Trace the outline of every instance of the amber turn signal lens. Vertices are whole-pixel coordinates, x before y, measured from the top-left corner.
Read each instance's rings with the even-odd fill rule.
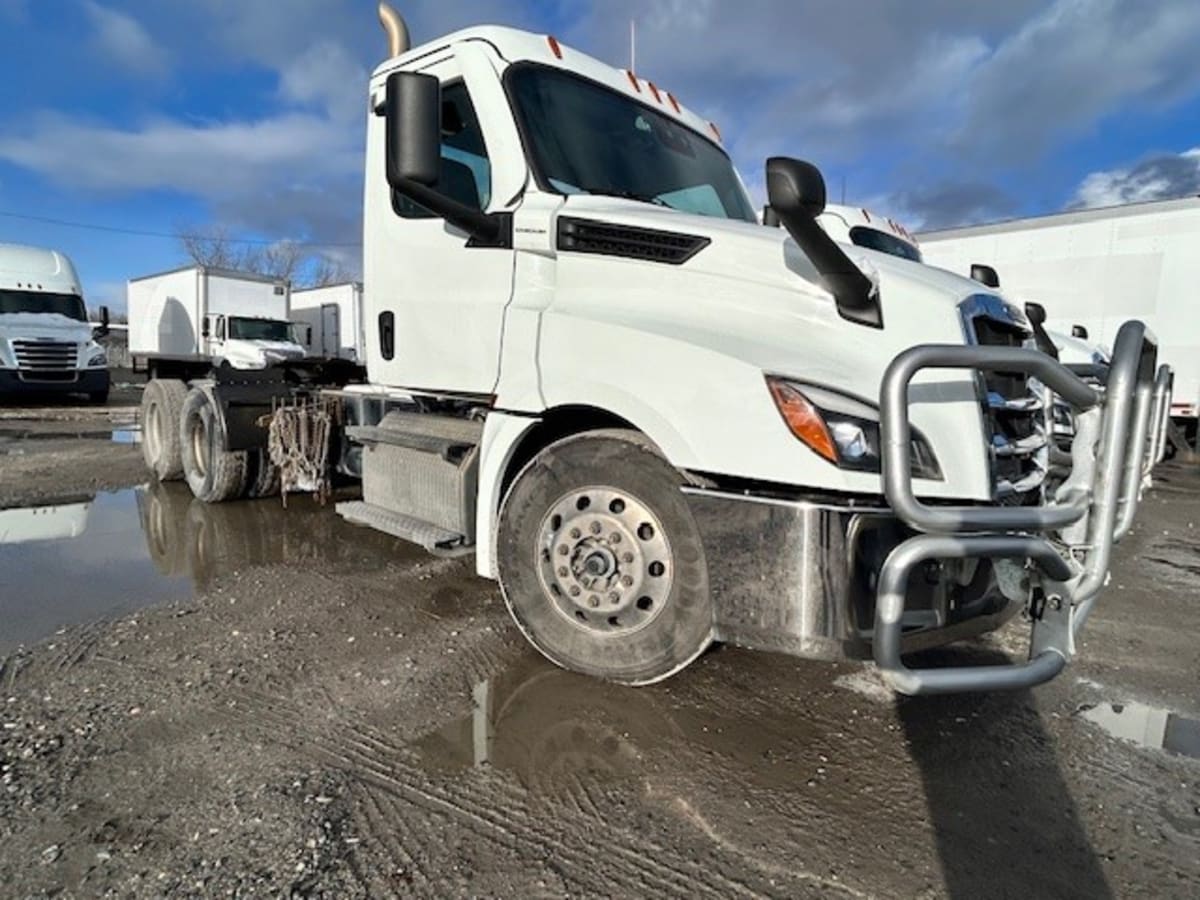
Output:
[[[832,437],[820,413],[801,392],[787,382],[768,378],[768,386],[778,409],[792,433],[811,449],[827,460],[836,464],[838,457]]]

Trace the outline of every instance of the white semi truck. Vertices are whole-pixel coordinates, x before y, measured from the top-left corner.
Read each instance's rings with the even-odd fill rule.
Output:
[[[94,403],[107,402],[111,380],[106,353],[96,339],[108,332],[108,309],[102,306],[100,327],[94,328],[89,322],[80,280],[70,259],[56,250],[0,243],[0,395],[37,393],[84,394]]]
[[[1200,410],[1200,318],[1195,297],[1200,278],[1200,196],[1072,212],[921,234],[920,239],[927,263],[962,272],[973,263],[985,263],[999,271],[1007,294],[1014,300],[1039,302],[1046,308],[1048,328],[1086,338],[1111,347],[1123,323],[1139,319],[1161,337],[1160,355],[1176,374],[1170,413],[1190,446],[1195,447]]]
[[[291,318],[298,326],[297,337],[309,356],[321,358],[338,358],[357,363],[365,360],[365,339],[362,306],[362,283],[350,282],[292,291],[291,297]]]
[[[203,441],[215,466],[254,438],[284,467],[319,473],[331,466],[361,479],[362,498],[337,504],[345,518],[419,543],[438,555],[469,554],[479,575],[499,582],[510,613],[530,642],[560,666],[629,684],[651,683],[681,670],[715,640],[818,658],[873,657],[893,687],[908,693],[1016,688],[1044,682],[1062,669],[1107,577],[1111,546],[1133,521],[1162,391],[1153,336],[1138,322],[1122,329],[1102,391],[1028,345],[1032,331],[1022,309],[975,281],[864,247],[842,248],[816,222],[825,207],[825,183],[813,165],[780,157],[766,162],[769,199],[784,228],[763,228],[715,128],[667,91],[632,72],[610,67],[548,37],[500,27],[470,28],[412,49],[400,15],[380,5],[392,52],[370,79],[365,166],[364,313],[368,383],[329,388],[299,385],[261,399],[273,412],[259,434],[224,414],[235,389],[219,384],[193,388],[186,405],[205,414],[178,424],[182,443]],[[1030,659],[1008,666],[913,668],[901,654],[994,630],[1024,611],[1033,625]],[[1047,441],[1041,384],[1049,385],[1077,409],[1085,428],[1068,483],[1051,495],[1038,462]]]

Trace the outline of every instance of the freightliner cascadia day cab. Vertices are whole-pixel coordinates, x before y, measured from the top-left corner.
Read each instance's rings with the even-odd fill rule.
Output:
[[[219,383],[209,397],[214,456],[258,440],[281,465],[316,472],[328,462],[361,479],[362,498],[337,504],[345,518],[418,542],[434,553],[472,555],[479,576],[498,580],[512,617],[534,647],[563,667],[629,684],[651,683],[681,670],[715,640],[817,658],[873,657],[892,686],[907,693],[1012,688],[1044,682],[1062,669],[1106,578],[1111,547],[1133,520],[1143,469],[1150,465],[1156,378],[1154,337],[1137,322],[1122,330],[1102,393],[1032,346],[1024,311],[975,281],[864,247],[838,245],[818,224],[826,189],[815,166],[782,157],[766,162],[769,201],[785,228],[763,228],[716,129],[661,86],[593,59],[549,37],[500,27],[474,27],[411,49],[402,18],[381,6],[392,52],[369,81],[365,178],[364,295],[367,383],[275,396],[266,436],[221,421],[233,400]],[[994,630],[1024,610],[1033,625],[1030,659],[1008,666],[914,669],[901,654]],[[1076,406],[1092,438],[1078,442],[1070,479],[1053,496],[1044,489],[1045,410],[1034,376]]]
[[[1200,276],[1200,196],[1086,210],[920,234],[922,248],[929,263],[956,271],[980,261],[998,269],[1009,297],[1017,301],[1036,301],[1046,307],[1048,328],[1065,333],[1079,333],[1100,344],[1111,348],[1122,325],[1129,320],[1142,321],[1161,337],[1161,359],[1175,370],[1171,416],[1189,445],[1195,448],[1200,417],[1200,315],[1195,298]]]
[[[107,355],[95,338],[108,332],[108,310],[101,308],[101,325],[94,329],[88,319],[80,281],[72,262],[59,251],[20,245],[0,244],[0,394],[35,393],[84,394],[93,402],[106,403],[110,385]]]

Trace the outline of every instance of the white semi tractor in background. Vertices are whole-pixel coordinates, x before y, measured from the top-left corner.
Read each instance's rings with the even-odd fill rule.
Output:
[[[1200,276],[1200,196],[1086,210],[920,234],[920,241],[927,263],[962,272],[974,263],[984,263],[999,271],[1006,295],[1019,302],[1036,301],[1046,308],[1048,329],[1096,343],[1103,354],[1111,346],[1124,322],[1141,320],[1160,337],[1160,357],[1175,370],[1171,415],[1188,445],[1195,448],[1200,417],[1200,306],[1196,303]]]
[[[1154,459],[1154,419],[1162,393],[1153,335],[1137,322],[1122,329],[1102,391],[1028,345],[1032,329],[1022,310],[980,283],[866,247],[837,244],[816,221],[826,208],[824,180],[814,166],[788,158],[767,161],[768,197],[784,228],[763,228],[714,126],[643,76],[606,65],[549,37],[501,27],[473,27],[412,49],[400,15],[380,4],[392,52],[370,79],[366,145],[364,241],[365,384],[291,383],[289,373],[257,387],[258,421],[230,414],[257,386],[201,378],[186,395],[173,444],[144,440],[149,465],[164,478],[183,468],[201,499],[229,499],[247,492],[244,477],[209,491],[205,471],[245,472],[245,454],[269,448],[275,465],[358,477],[362,496],[337,504],[345,518],[420,543],[435,554],[470,554],[479,576],[498,580],[512,617],[532,644],[560,666],[629,684],[652,683],[682,669],[715,640],[818,658],[873,657],[893,687],[908,693],[1015,688],[1044,682],[1062,669],[1106,579],[1112,544],[1132,523],[1145,471]],[[1033,627],[1030,660],[1008,666],[912,668],[901,654],[997,629],[1023,610]],[[1044,383],[1073,405],[1086,427],[1064,490],[1046,490]],[[155,402],[161,372],[147,389],[148,418]],[[180,459],[179,445],[205,448]]]
[[[19,394],[84,394],[94,403],[106,403],[111,383],[105,349],[95,340],[108,332],[108,309],[102,306],[100,327],[90,325],[80,280],[70,259],[56,250],[20,245],[0,244],[0,396]]]

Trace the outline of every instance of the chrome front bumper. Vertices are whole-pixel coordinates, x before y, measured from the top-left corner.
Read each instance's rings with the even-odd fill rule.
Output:
[[[916,533],[894,548],[880,570],[871,651],[886,680],[899,693],[922,694],[1026,688],[1052,679],[1075,654],[1075,640],[1107,579],[1112,547],[1130,528],[1150,469],[1161,456],[1170,392],[1170,373],[1166,366],[1156,372],[1157,344],[1141,322],[1131,321],[1122,326],[1102,389],[1095,389],[1053,358],[1031,349],[990,346],[922,345],[898,355],[885,373],[881,393],[884,492],[893,513]],[[910,471],[909,384],[919,370],[942,368],[1027,373],[1051,389],[1075,410],[1077,429],[1072,445],[1070,471],[1051,501],[1039,506],[928,506],[915,498]],[[1025,564],[1032,588],[1028,611],[1032,626],[1029,661],[1010,665],[926,669],[909,667],[901,660],[907,585],[912,571],[927,560],[970,559],[1013,559]]]

